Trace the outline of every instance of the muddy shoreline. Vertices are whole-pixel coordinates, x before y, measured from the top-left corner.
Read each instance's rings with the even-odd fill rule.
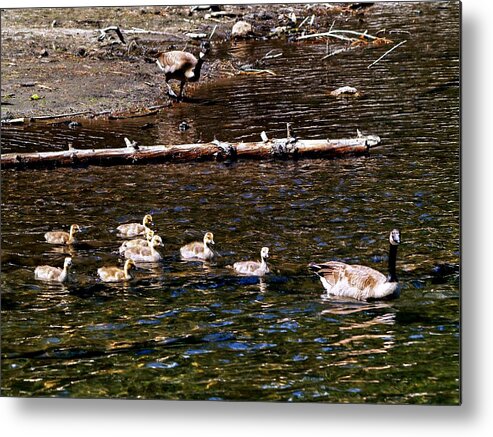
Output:
[[[245,20],[252,23],[256,38],[289,38],[290,16],[302,17],[316,16],[311,31],[324,30],[337,15],[357,23],[364,12],[350,9],[347,5],[260,5],[224,5],[219,8],[192,10],[189,6],[77,8],[2,9],[2,56],[1,60],[2,82],[2,120],[80,113],[83,117],[105,116],[124,117],[166,108],[174,103],[167,96],[162,74],[155,65],[153,54],[171,49],[184,49],[197,55],[199,43],[194,34],[212,35],[213,46],[236,43],[231,39],[231,28],[237,20]],[[187,93],[192,96],[195,86],[232,74],[230,66],[216,59],[213,49],[203,69],[199,84],[188,84]],[[121,43],[115,31],[106,32],[104,39],[100,30],[110,26],[118,26],[124,35],[125,43]]]

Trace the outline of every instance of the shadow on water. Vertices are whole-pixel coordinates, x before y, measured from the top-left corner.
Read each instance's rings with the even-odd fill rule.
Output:
[[[217,138],[224,141],[256,141],[264,129],[270,137],[284,136],[287,121],[292,123],[298,138],[353,137],[357,130],[382,136],[383,144],[367,157],[323,161],[166,164],[2,172],[2,389],[4,396],[135,397],[140,398],[456,404],[459,398],[459,93],[456,85],[459,74],[459,11],[456,3],[418,5],[422,12],[416,20],[416,4],[399,4],[398,11],[377,5],[364,27],[408,30],[414,37],[370,70],[366,67],[383,53],[385,48],[347,52],[321,61],[326,52],[325,44],[295,44],[282,41],[255,41],[217,49],[218,55],[239,65],[253,62],[274,48],[284,55],[267,63],[277,76],[238,76],[195,88],[193,96],[154,117],[122,121],[85,121],[74,130],[63,124],[2,128],[2,151],[65,150],[69,141],[79,148],[121,147],[125,136],[145,145],[193,143]],[[386,273],[388,229],[400,227],[404,239],[398,255],[398,273],[404,288],[399,299],[386,302],[350,302],[324,298],[321,282],[307,271],[308,263],[333,259],[370,266]],[[152,213],[155,231],[164,239],[163,261],[153,266],[139,266],[128,284],[103,284],[97,280],[97,267],[121,264],[116,228],[120,223],[140,221],[145,213]],[[179,247],[191,241],[200,241],[206,231],[213,231],[220,257],[216,263],[184,262],[179,257]],[[257,259],[260,247],[269,246],[271,273],[264,278],[237,277],[228,266],[238,260]],[[41,264],[61,266],[66,255],[73,257],[71,280],[62,286],[34,281],[34,267]],[[53,247],[44,242],[45,231],[68,228],[74,222],[82,227],[78,243],[68,247]],[[365,91],[364,99],[333,99],[327,92],[347,84]],[[191,127],[180,132],[183,120]]]

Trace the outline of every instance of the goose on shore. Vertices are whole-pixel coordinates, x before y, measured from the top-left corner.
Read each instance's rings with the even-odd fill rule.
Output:
[[[123,270],[117,267],[102,267],[97,270],[98,274],[100,278],[103,282],[119,282],[126,281],[132,279],[132,275],[129,272],[130,269],[135,266],[133,259],[126,259]]]
[[[147,225],[152,223],[152,217],[150,214],[146,214],[143,219],[142,223],[130,223],[121,225],[116,228],[122,236],[127,237],[133,237],[143,235],[145,235],[147,229],[149,229]]]
[[[401,241],[399,230],[395,229],[390,232],[389,240],[388,277],[376,270],[362,265],[351,265],[335,261],[331,261],[323,263],[311,263],[308,267],[319,276],[327,294],[332,296],[347,297],[359,300],[380,299],[387,297],[398,297],[400,292],[400,285],[397,278],[396,269],[397,248]]]
[[[150,262],[156,262],[162,259],[160,253],[154,248],[158,246],[163,246],[163,243],[161,237],[157,235],[154,235],[148,245],[149,246],[140,246],[127,249],[124,253],[125,258],[131,259],[135,262],[139,262],[143,263]]]
[[[204,235],[203,242],[193,242],[181,247],[180,252],[182,258],[187,259],[205,260],[206,261],[214,259],[216,255],[211,246],[214,245],[214,240],[213,233],[208,232]]]
[[[76,224],[72,224],[69,232],[61,231],[54,231],[46,232],[44,235],[45,240],[49,243],[52,244],[67,245],[71,244],[75,242],[74,234],[80,230],[80,227]]]
[[[262,276],[269,272],[269,269],[266,260],[269,256],[269,247],[262,247],[260,254],[261,261],[245,261],[235,262],[233,265],[234,270],[238,273],[245,275],[252,276]]]
[[[63,269],[58,267],[54,267],[46,265],[36,267],[34,272],[36,280],[50,281],[55,282],[64,282],[67,278],[69,269],[72,264],[72,259],[68,256],[64,261]]]
[[[158,66],[165,74],[165,82],[167,86],[169,95],[178,99],[178,100],[182,99],[185,84],[189,82],[196,82],[200,79],[201,69],[205,59],[204,59],[210,48],[210,44],[207,40],[201,43],[199,57],[198,59],[190,53],[177,50],[158,54],[156,62]],[[170,84],[168,82],[172,79],[180,81],[180,90],[178,96],[176,94],[172,89]]]
[[[147,228],[145,233],[146,237],[147,238],[139,238],[131,240],[125,241],[123,242],[119,248],[119,252],[122,256],[127,249],[134,247],[144,247],[148,246],[154,235],[154,231],[148,228]]]

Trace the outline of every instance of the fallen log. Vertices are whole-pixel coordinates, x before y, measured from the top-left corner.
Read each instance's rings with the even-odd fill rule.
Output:
[[[72,147],[65,151],[24,153],[10,153],[2,154],[0,162],[2,169],[27,169],[65,167],[84,167],[90,165],[98,165],[103,166],[129,164],[139,164],[163,162],[175,163],[182,162],[214,160],[263,159],[333,158],[337,157],[361,155],[367,154],[370,148],[380,144],[380,137],[372,135],[364,136],[359,134],[358,138],[329,140],[320,139],[312,140],[304,140],[292,138],[268,140],[265,135],[261,142],[237,143],[228,143],[215,140],[209,143],[173,145],[140,146],[126,139],[127,146],[120,148],[96,149],[76,149]]]

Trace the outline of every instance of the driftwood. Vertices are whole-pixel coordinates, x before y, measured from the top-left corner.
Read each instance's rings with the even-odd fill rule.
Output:
[[[126,42],[123,36],[122,32],[118,26],[113,25],[99,30],[100,34],[98,38],[99,41],[102,41],[110,31],[114,31],[117,35],[121,43],[126,44]]]
[[[104,149],[77,149],[71,148],[65,151],[30,153],[12,153],[2,154],[0,162],[2,169],[52,168],[57,167],[78,167],[90,165],[100,165],[143,164],[153,162],[181,162],[215,160],[262,159],[332,158],[346,156],[363,155],[369,152],[370,148],[380,144],[380,137],[371,135],[363,137],[358,131],[358,137],[351,139],[325,140],[300,140],[293,138],[267,140],[266,134],[262,136],[263,141],[246,143],[226,143],[215,140],[209,143],[174,145],[140,146],[127,140],[127,147]]]

